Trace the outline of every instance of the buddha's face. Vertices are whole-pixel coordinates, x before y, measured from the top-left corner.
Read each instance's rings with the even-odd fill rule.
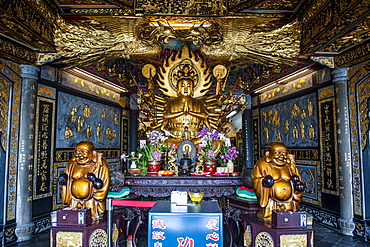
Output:
[[[89,163],[93,158],[93,150],[91,146],[87,144],[80,144],[75,148],[75,152],[74,154],[76,162],[80,165],[84,165]]]
[[[182,95],[187,96],[191,96],[193,92],[192,83],[191,81],[187,80],[182,80],[179,84],[179,93]]]
[[[268,151],[269,151],[269,157],[272,163],[278,166],[283,166],[287,163],[288,157],[288,153],[287,149],[284,145],[280,144],[275,144],[270,147]]]

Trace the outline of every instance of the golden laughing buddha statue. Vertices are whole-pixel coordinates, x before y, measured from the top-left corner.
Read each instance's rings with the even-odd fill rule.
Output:
[[[101,218],[102,218],[106,208],[105,201],[108,191],[110,182],[109,171],[107,163],[100,153],[97,153],[93,143],[89,141],[82,141],[76,146],[73,158],[69,162],[64,172],[59,177],[59,182],[62,186],[62,202],[72,208],[80,209],[91,208],[93,223],[98,223]]]
[[[264,158],[260,159],[255,165],[252,174],[252,183],[256,193],[261,209],[257,216],[258,218],[266,220],[271,220],[272,211],[297,211],[300,207],[299,203],[302,199],[303,193],[305,189],[305,186],[301,179],[300,173],[296,166],[294,155],[288,153],[287,147],[283,143],[277,142],[273,142],[268,145],[268,149]]]

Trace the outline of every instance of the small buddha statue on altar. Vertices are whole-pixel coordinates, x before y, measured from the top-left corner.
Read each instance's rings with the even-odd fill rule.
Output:
[[[265,157],[259,160],[255,165],[252,172],[252,184],[256,193],[261,209],[257,216],[259,218],[265,220],[271,220],[272,211],[297,211],[300,207],[299,203],[302,199],[303,193],[305,189],[305,185],[302,181],[300,173],[296,166],[294,155],[288,153],[287,147],[283,143],[277,142],[273,142],[269,144]]]
[[[179,162],[180,170],[180,176],[183,175],[181,176],[189,175],[189,173],[193,167],[195,162],[194,161],[191,157],[191,145],[185,142],[185,143],[182,147],[183,151],[182,153],[182,157]]]
[[[62,202],[72,208],[81,209],[91,208],[91,211],[93,223],[98,223],[103,216],[106,208],[105,201],[109,189],[110,179],[108,166],[101,153],[97,153],[93,143],[89,141],[83,141],[78,143],[75,149],[74,155],[68,164],[64,172],[59,177],[59,184],[62,185]]]

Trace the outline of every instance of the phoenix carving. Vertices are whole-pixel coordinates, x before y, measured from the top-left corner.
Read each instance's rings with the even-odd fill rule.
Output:
[[[176,35],[171,27],[166,27],[162,25],[155,27],[147,27],[146,29],[140,26],[146,23],[145,18],[127,17],[93,17],[93,19],[85,22],[69,23],[62,20],[57,21],[59,27],[56,31],[54,40],[57,50],[59,56],[66,57],[65,63],[72,63],[77,66],[85,66],[94,63],[104,63],[105,61],[117,59],[149,59],[154,57],[162,50],[161,45],[168,43],[170,39],[176,38]]]
[[[158,55],[171,39],[189,41],[199,46],[202,53],[210,59],[222,61],[241,61],[250,63],[261,64],[268,67],[274,67],[282,64],[295,65],[295,58],[299,53],[301,36],[300,25],[297,20],[285,25],[274,24],[274,19],[236,17],[232,18],[210,19],[211,26],[194,25],[187,30],[177,30],[170,25],[164,25],[162,21],[150,20],[145,17],[92,17],[91,21],[68,23],[62,20],[58,22],[59,29],[55,32],[55,43],[59,56],[67,58],[64,62],[78,66],[104,62],[108,60],[121,59],[151,59]],[[156,25],[149,25],[155,23]]]
[[[205,43],[202,44],[201,49],[202,53],[207,57],[214,60],[222,60],[237,61],[243,60],[252,63],[261,64],[268,67],[272,67],[283,64],[294,65],[296,62],[294,58],[299,54],[300,48],[301,33],[299,23],[295,21],[273,30],[265,29],[263,23],[253,25],[248,19],[242,18],[223,18],[220,23],[224,31],[223,39],[221,42]],[[256,29],[260,25],[260,30]]]

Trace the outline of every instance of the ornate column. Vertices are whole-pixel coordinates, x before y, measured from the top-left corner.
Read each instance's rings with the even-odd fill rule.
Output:
[[[33,189],[32,185],[33,181],[34,151],[34,136],[35,114],[37,83],[39,68],[35,66],[27,65],[22,65],[21,68],[22,84],[21,88],[22,92],[21,99],[19,134],[18,152],[19,152],[17,175],[17,189],[16,212],[16,234],[18,238],[18,242],[26,241],[32,238],[32,233],[34,229],[34,225],[32,221],[32,207]]]
[[[246,100],[246,107],[243,112],[242,118],[243,124],[242,123],[243,129],[243,143],[244,157],[244,161],[245,167],[249,168],[253,168],[254,165],[253,160],[253,151],[252,130],[252,116],[251,103],[251,99],[250,95],[246,95],[248,96],[245,96]]]
[[[130,100],[130,106],[131,112],[130,110],[129,127],[129,134],[130,132],[129,141],[129,152],[135,152],[137,147],[138,137],[138,128],[139,128],[138,124],[138,120],[139,114],[140,114],[138,109],[137,104],[131,97]],[[132,97],[136,97],[133,95]]]
[[[355,229],[355,225],[353,221],[354,215],[353,199],[352,174],[351,149],[350,137],[348,100],[347,79],[347,74],[348,68],[342,68],[338,69],[335,69],[332,73],[335,86],[336,108],[337,112],[336,116],[337,118],[337,144],[338,158],[340,197],[340,218],[338,224],[339,224],[340,232],[347,235],[353,235],[353,230]]]

